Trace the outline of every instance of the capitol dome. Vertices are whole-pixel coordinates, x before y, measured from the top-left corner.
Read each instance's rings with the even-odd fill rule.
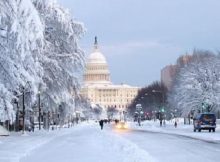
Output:
[[[103,84],[108,85],[106,84],[111,84],[110,77],[110,71],[109,71],[107,62],[104,56],[100,51],[98,47],[97,37],[95,37],[95,40],[93,52],[89,55],[86,64],[86,69],[84,75],[84,80],[85,84]]]
[[[99,63],[106,64],[107,63],[105,58],[103,54],[97,49],[95,49],[94,52],[93,52],[89,55],[87,63]]]

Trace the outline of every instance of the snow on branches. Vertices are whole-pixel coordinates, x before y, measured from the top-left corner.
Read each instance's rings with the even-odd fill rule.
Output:
[[[46,85],[47,89],[47,93],[54,102],[58,103],[65,102],[64,106],[69,110],[73,109],[75,105],[73,100],[73,94],[76,96],[74,91],[78,92],[79,88],[79,79],[77,74],[83,72],[82,70],[84,66],[84,54],[78,45],[78,41],[81,36],[84,32],[83,26],[79,23],[74,21],[71,17],[68,11],[65,10],[52,0],[46,1],[36,1],[35,5],[41,16],[41,20],[42,20],[45,26],[44,34],[45,36],[45,47],[43,51],[44,55],[40,61],[44,70],[44,74],[43,79]]]
[[[208,105],[212,112],[219,109],[220,101],[220,58],[210,52],[204,51],[194,51],[191,60],[188,64],[182,65],[179,70],[175,80],[173,89],[169,97],[170,104],[174,107],[182,111],[183,116],[187,116],[191,110],[198,110],[202,111],[204,105]]]
[[[6,1],[0,1],[0,76],[0,95],[0,120],[6,120],[1,117],[6,109],[8,114],[14,113],[12,100],[20,97],[14,96],[14,92],[20,93],[19,87],[24,86],[28,81],[32,87],[29,90],[34,100],[39,90],[48,98],[50,98],[50,102],[55,104],[51,107],[46,108],[49,109],[58,109],[59,104],[68,105],[66,109],[74,108],[74,103],[72,95],[79,91],[79,77],[84,67],[84,52],[78,47],[78,42],[84,32],[84,28],[82,24],[73,20],[68,11],[59,6],[56,1],[52,0],[10,0]],[[39,85],[43,85],[41,89],[39,89]]]

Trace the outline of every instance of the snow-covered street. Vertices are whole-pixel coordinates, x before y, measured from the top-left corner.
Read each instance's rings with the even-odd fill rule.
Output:
[[[155,157],[156,160],[160,162],[213,162],[218,161],[220,158],[220,143],[205,142],[205,141],[195,139],[178,135],[175,135],[158,132],[152,132],[140,130],[135,130],[135,131],[123,133],[121,135],[139,146],[139,148],[143,149],[148,151],[151,156]]]
[[[196,162],[215,162],[219,160],[220,156],[220,144],[219,140],[211,142],[189,137],[183,136],[179,134],[171,134],[153,129],[153,132],[148,130],[146,126],[141,128],[134,126],[127,130],[117,130],[111,125],[107,124],[104,126],[104,130],[100,130],[98,123],[85,123],[69,128],[63,128],[60,130],[45,132],[47,131],[38,132],[22,135],[14,134],[9,137],[0,137],[0,161],[3,162],[53,162],[108,162],[161,162],[159,161],[168,162],[187,162],[191,161]],[[203,136],[208,136],[208,133],[203,133]]]
[[[22,136],[13,136],[9,137],[1,138],[0,149],[0,161],[3,162],[46,162],[52,161],[55,162],[73,162],[71,161],[80,162],[89,162],[87,161],[96,162],[113,162],[111,161],[120,162],[153,162],[154,160],[147,152],[141,149],[136,145],[123,138],[112,132],[111,127],[105,127],[105,130],[101,131],[97,123],[93,124],[83,124],[75,127],[69,128],[62,128],[64,129],[48,132],[44,132]]]

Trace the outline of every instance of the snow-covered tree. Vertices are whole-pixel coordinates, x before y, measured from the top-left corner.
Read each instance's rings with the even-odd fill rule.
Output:
[[[207,51],[194,51],[192,59],[189,63],[184,65],[180,68],[175,80],[173,89],[169,97],[169,102],[173,107],[177,108],[181,111],[183,116],[187,116],[191,110],[198,110],[203,111],[204,108],[208,108],[212,111],[219,109],[220,101],[220,61],[219,57]]]
[[[89,100],[90,99],[84,98],[81,94],[79,97],[78,95],[77,102],[77,111],[80,111],[83,115],[85,118],[85,119],[89,119],[93,118],[94,114],[93,115],[93,110],[91,106],[91,104]]]
[[[139,90],[137,95],[129,106],[128,109],[129,114],[132,116],[134,115],[137,110],[136,111],[136,106],[137,104],[141,104],[144,112],[146,112],[159,111],[162,107],[166,109],[165,111],[167,112],[169,111],[167,106],[166,99],[167,93],[167,89],[163,83],[156,81],[151,84]]]
[[[30,0],[8,0],[6,1],[0,1],[0,68],[0,86],[0,108],[1,114],[4,114],[2,110],[7,110],[8,114],[13,114],[12,105],[11,101],[13,97],[13,91],[19,92],[19,86],[25,86],[28,80],[30,81],[32,89],[30,91],[36,92],[35,84],[40,81],[40,74],[42,73],[42,69],[37,61],[37,57],[38,51],[42,47],[43,33],[43,26],[38,15],[37,11]],[[10,117],[13,115],[9,115]]]
[[[43,79],[45,86],[44,90],[57,105],[64,103],[62,107],[66,107],[66,109],[71,111],[74,107],[73,96],[77,97],[79,90],[79,77],[84,67],[84,55],[82,51],[78,45],[78,41],[81,36],[84,32],[83,24],[77,22],[72,19],[68,11],[59,6],[54,0],[40,1],[37,0],[33,2],[41,15],[41,19],[45,27],[44,33],[45,37],[45,46],[43,51],[44,55],[42,57],[40,61],[42,65],[44,70],[44,74]],[[68,114],[69,111],[64,112]]]
[[[42,100],[47,105],[46,109],[59,110],[59,105],[61,105],[63,109],[64,115],[69,113],[74,107],[74,100],[73,96],[77,96],[79,91],[79,78],[83,70],[84,64],[84,55],[78,44],[79,39],[84,32],[84,28],[82,24],[72,19],[71,14],[57,4],[55,0],[8,0],[6,1],[0,1],[0,76],[0,120],[4,120],[2,116],[14,113],[12,100],[21,94],[22,90],[29,91],[31,100],[26,100],[26,109],[27,106],[31,107],[30,101],[34,101],[40,89]],[[28,89],[26,89],[26,85],[30,85]]]

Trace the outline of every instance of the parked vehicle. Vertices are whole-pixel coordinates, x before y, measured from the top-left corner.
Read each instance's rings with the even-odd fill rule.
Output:
[[[202,113],[200,114],[199,114],[195,117],[193,121],[194,127],[194,131],[195,133],[197,129],[200,133],[201,131],[202,130],[209,130],[210,133],[211,131],[215,132],[216,124],[216,118],[215,114],[211,113]]]

